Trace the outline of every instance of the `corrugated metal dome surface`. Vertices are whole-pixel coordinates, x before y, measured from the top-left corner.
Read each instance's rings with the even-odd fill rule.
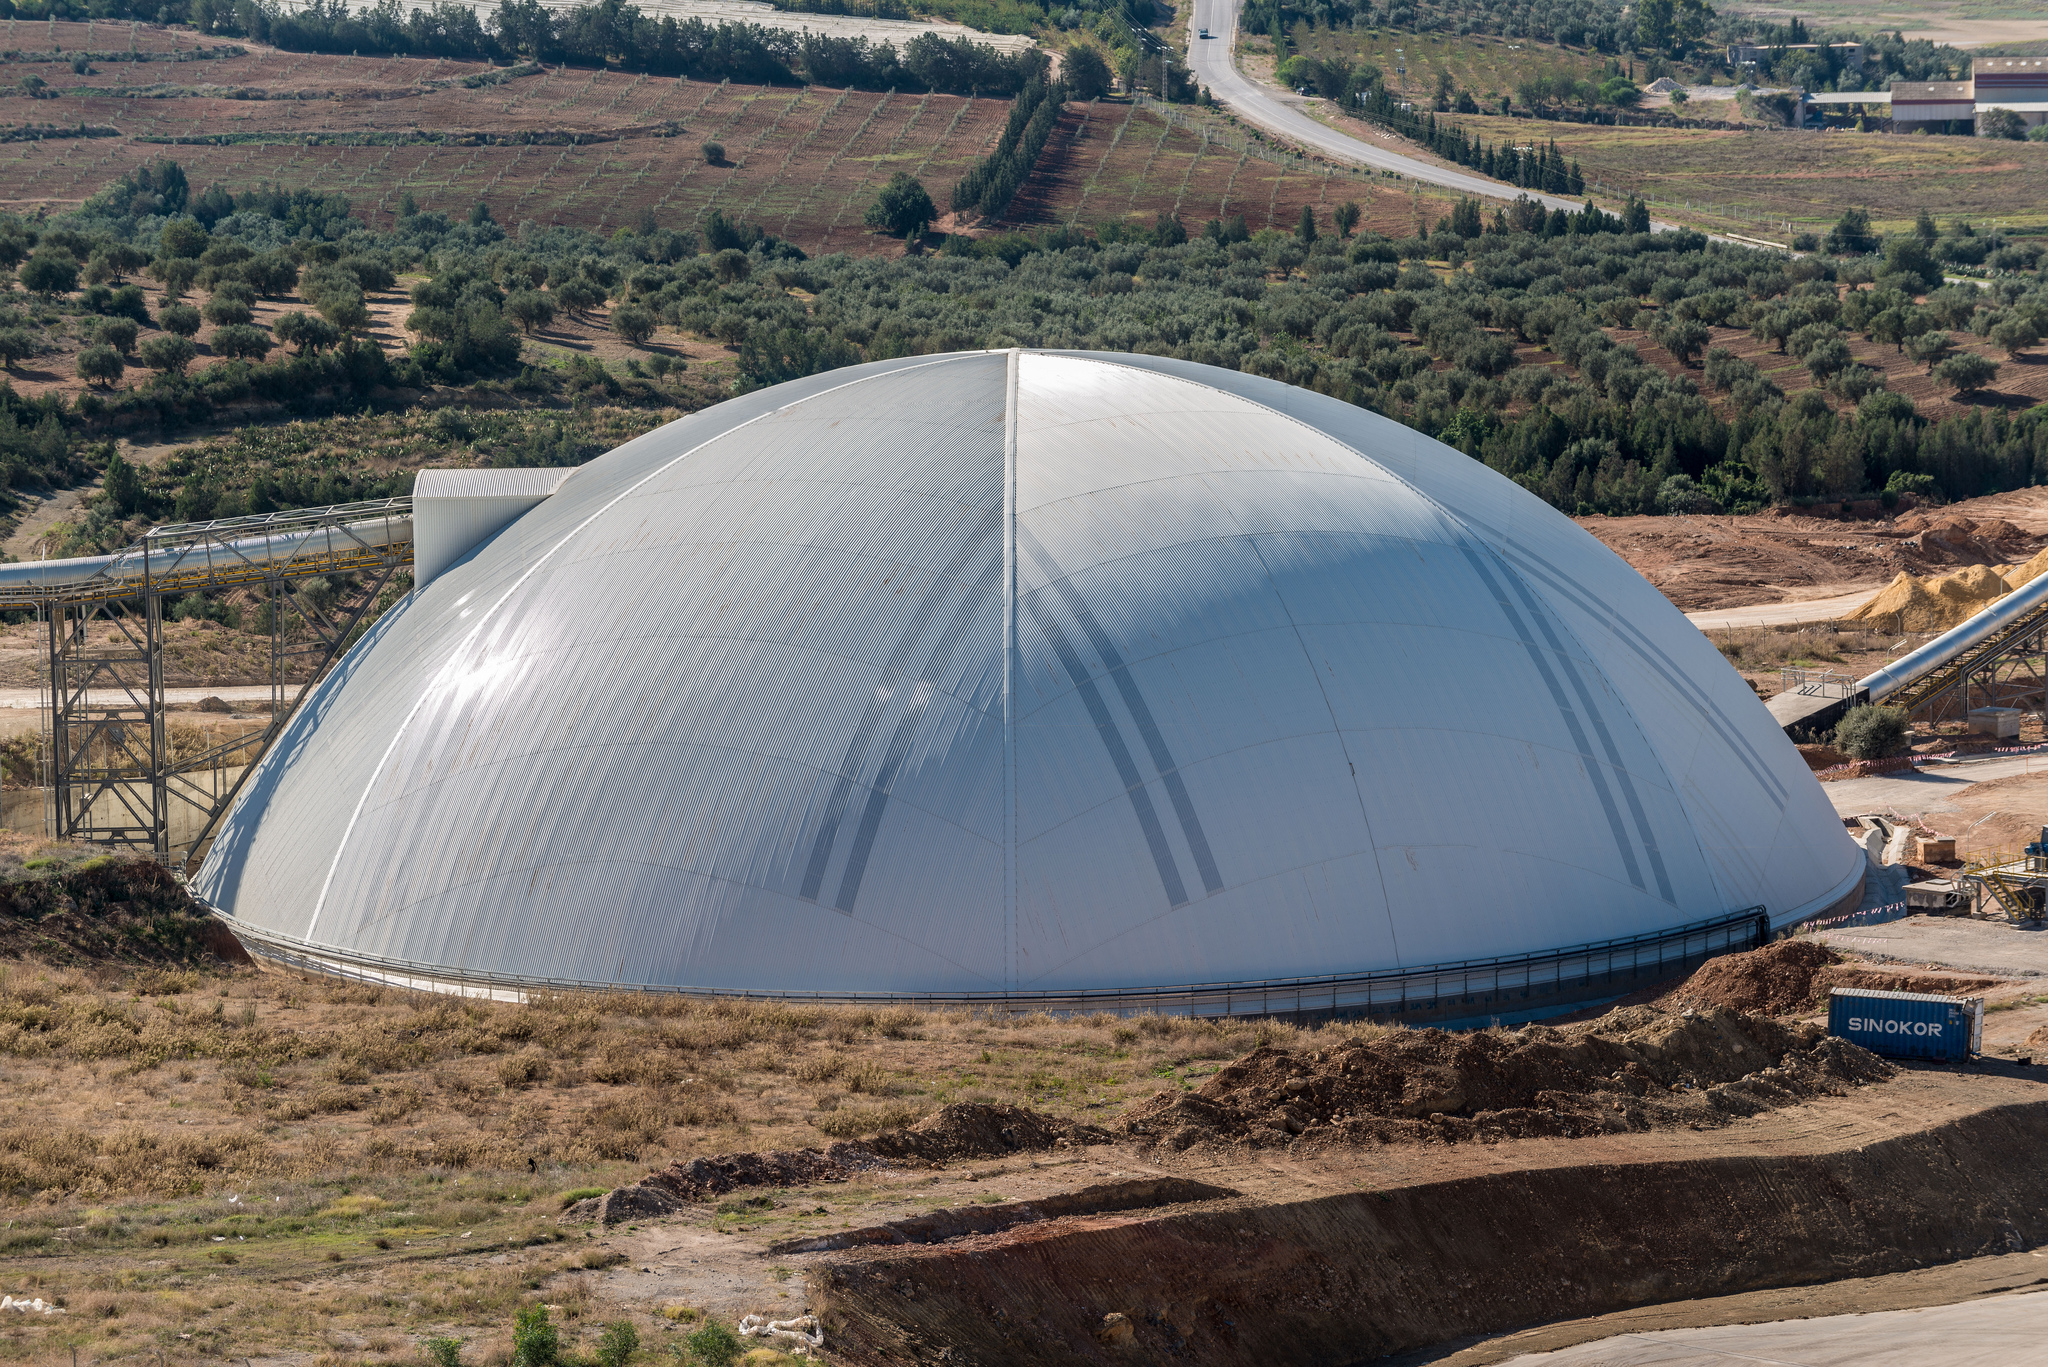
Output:
[[[1779,924],[1852,892],[1863,863],[1801,761],[1741,679],[1659,593],[1569,520],[1476,462],[1383,417],[1270,381],[1153,357],[982,352],[870,364],[755,393],[671,424],[582,467],[556,494],[383,618],[291,725],[228,820],[196,882],[203,897],[250,924],[339,949],[471,970],[701,988],[857,991],[1039,991],[1249,980],[1434,964],[1651,932],[1762,903]]]

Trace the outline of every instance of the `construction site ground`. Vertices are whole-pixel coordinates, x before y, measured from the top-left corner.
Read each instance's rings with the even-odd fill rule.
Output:
[[[1732,1163],[1756,1176],[1922,1140],[1954,1144],[1971,1118],[2048,1119],[2048,1095],[2036,1075],[1994,1066],[1970,1070],[1914,1069],[1889,1082],[1706,1131],[1407,1147],[1228,1159],[1105,1146],[1067,1157],[966,1164],[827,1187],[780,1190],[758,1221],[738,1228],[711,1208],[598,1237],[596,1246],[627,1261],[605,1277],[601,1293],[623,1305],[684,1303],[720,1314],[824,1311],[828,1336],[846,1314],[860,1317],[855,1361],[1055,1361],[1051,1339],[991,1354],[985,1319],[1046,1320],[1046,1303],[1087,1295],[1083,1314],[1054,1314],[1113,1348],[1118,1323],[1147,1326],[1196,1361],[1348,1361],[1300,1342],[1295,1356],[1274,1356],[1289,1344],[1254,1325],[1272,1316],[1301,1327],[1282,1295],[1325,1296],[1342,1275],[1303,1266],[1292,1280],[1270,1264],[1300,1259],[1301,1220],[1369,1241],[1393,1232],[1362,1216],[1376,1204],[1432,1206],[1461,1186],[1504,1204],[1492,1227],[1443,1229],[1429,1242],[1376,1250],[1394,1263],[1454,1281],[1488,1303],[1534,1297],[1562,1316],[1580,1307],[1609,1307],[1652,1271],[1607,1231],[1584,1241],[1558,1228],[1513,1230],[1519,1216],[1564,1217],[1548,1200],[1517,1212],[1513,1199],[1539,1185],[1570,1203],[1633,1184],[1623,1169],[1641,1169],[1638,1218],[1672,1236],[1712,1239],[1700,1220],[1728,1214],[1760,1222],[1727,1232],[1733,1246],[1755,1245],[1746,1265],[1696,1269],[1654,1307],[1629,1312],[1642,1328],[1785,1316],[1784,1292],[1738,1308],[1684,1295],[1775,1280],[1804,1281],[1837,1257],[1845,1274],[1887,1260],[1872,1247],[1845,1244],[1816,1264],[1795,1250],[1822,1231],[1791,1215],[1775,1230],[1761,1223],[1762,1209],[1702,1210],[1713,1170]],[[811,1212],[828,1208],[835,1224],[888,1224],[943,1206],[1032,1201],[1093,1186],[1166,1178],[1193,1180],[1239,1193],[1216,1201],[1063,1220],[935,1247],[776,1254],[775,1243],[819,1226]],[[1838,1283],[1830,1309],[1863,1310],[1981,1295],[1986,1281],[2011,1286],[2014,1270],[1973,1268],[1977,1248],[1918,1244],[1913,1217],[1873,1189],[1855,1200],[1877,1228],[1898,1217],[1898,1266],[1949,1264],[1954,1277],[1910,1283],[1893,1274]],[[1243,1259],[1168,1265],[1177,1240],[1147,1234],[1180,1218],[1232,1225]],[[1507,1341],[1514,1353],[1614,1332],[1586,1320],[1534,1343]],[[1819,1191],[1793,1176],[1768,1204],[1811,1210]],[[1367,1313],[1367,1304],[1330,1304],[1332,1321]],[[1439,1322],[1445,1340],[1470,1327],[1452,1313]],[[1698,1194],[1669,1188],[1695,1171],[1704,1181]],[[2027,1252],[2028,1282],[2048,1272]]]
[[[1799,940],[1705,969],[1587,1023],[1451,1035],[1367,1025],[1024,1017],[663,999],[450,1000],[246,967],[37,964],[17,936],[0,971],[0,1181],[11,1296],[41,1296],[64,1311],[0,1322],[0,1360],[45,1363],[245,1359],[250,1367],[417,1362],[421,1338],[452,1333],[479,1367],[506,1362],[512,1309],[538,1295],[580,1353],[608,1321],[630,1319],[657,1357],[714,1317],[820,1315],[828,1363],[1346,1363],[1581,1321],[1580,1339],[1615,1333],[1597,1317],[1629,1312],[1631,1329],[1722,1323],[1732,1316],[1782,1318],[1790,1294],[1828,1283],[1825,1313],[1968,1299],[2012,1280],[1979,1274],[2048,1243],[2048,1175],[2032,1157],[2048,1108],[2048,1072],[2012,1057],[2048,1020],[2027,932],[1976,925],[1970,969],[1991,971],[1985,1062],[1888,1069],[1812,1025],[1829,982],[1954,988],[1959,974],[1886,961],[1842,962]],[[653,1173],[684,1173],[688,1200],[605,1224],[586,1218],[591,1198]],[[807,1148],[845,1163],[836,1179],[699,1180]],[[115,898],[132,882],[102,863],[67,874]],[[34,890],[39,847],[23,844],[10,888]],[[1575,1339],[1501,1339],[1514,1353]]]
[[[1972,565],[2009,562],[2039,550],[2048,534],[2048,488],[2031,488],[1933,508],[1911,509],[1896,518],[1875,500],[1852,502],[1848,513],[1822,508],[1802,514],[1779,510],[1751,516],[1583,517],[1578,522],[1688,612],[1842,597],[1867,588],[1873,594],[1903,569],[1919,576]],[[1967,532],[1954,526],[1959,519],[1974,524]]]

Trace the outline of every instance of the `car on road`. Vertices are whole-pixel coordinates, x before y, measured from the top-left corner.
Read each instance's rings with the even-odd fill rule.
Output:
[[[1201,28],[1198,35],[1199,39],[1207,39],[1211,38],[1211,34],[1208,28]]]

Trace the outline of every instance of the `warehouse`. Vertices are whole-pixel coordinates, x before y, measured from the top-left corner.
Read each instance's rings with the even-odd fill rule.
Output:
[[[1864,862],[1796,753],[1742,680],[1658,592],[1568,519],[1482,465],[1387,418],[1270,380],[1157,358],[1012,351],[883,361],[759,391],[673,423],[585,465],[386,614],[265,758],[195,881],[195,890],[253,934],[323,955],[456,977],[502,975],[699,990],[1031,996],[1205,983],[1238,994],[1286,980],[1423,968],[1647,936],[1754,911],[1778,927],[1858,896]]]

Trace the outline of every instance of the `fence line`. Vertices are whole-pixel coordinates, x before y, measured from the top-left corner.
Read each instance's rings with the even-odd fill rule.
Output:
[[[1827,930],[1884,924],[1906,918],[1917,913],[1906,902],[1895,902],[1879,907],[1828,918],[1803,922],[1793,931],[1797,935],[1809,935]]]

